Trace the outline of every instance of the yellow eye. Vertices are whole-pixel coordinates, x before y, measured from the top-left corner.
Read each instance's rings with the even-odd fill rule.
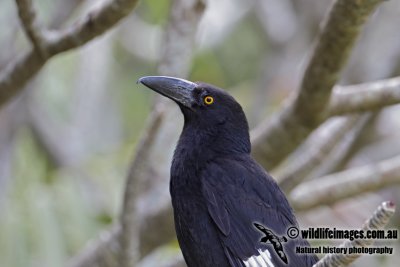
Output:
[[[204,103],[208,105],[209,105],[213,104],[214,100],[214,98],[210,96],[206,96],[204,99]]]

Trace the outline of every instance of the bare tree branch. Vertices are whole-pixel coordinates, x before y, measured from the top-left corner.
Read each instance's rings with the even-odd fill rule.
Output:
[[[331,99],[329,109],[329,115],[331,116],[349,113],[357,113],[377,109],[389,105],[400,103],[400,77],[394,78],[367,83],[349,86],[335,86]],[[342,122],[326,129],[319,129],[313,138],[312,146],[308,151],[302,154],[302,157],[296,160],[294,164],[286,166],[276,177],[284,191],[288,192],[301,182],[325,157],[335,146],[348,130],[350,130],[358,118],[353,116],[343,120]]]
[[[156,249],[140,261],[137,266],[140,267],[151,267],[155,266],[162,267],[187,267],[182,254],[179,248],[178,248],[172,244],[168,244]]]
[[[121,249],[120,254],[120,266],[123,267],[134,266],[140,257],[139,253],[140,221],[136,208],[138,196],[144,191],[142,182],[140,177],[144,171],[143,168],[146,164],[145,162],[149,160],[149,155],[162,122],[163,112],[157,111],[152,113],[149,123],[148,122],[149,127],[146,131],[136,149],[135,159],[130,166],[128,177],[126,182],[122,210],[120,217],[120,221],[122,228],[122,234],[119,241]]]
[[[138,0],[113,0],[107,2],[100,7],[88,13],[85,17],[61,32],[56,32],[48,33],[43,48],[47,57],[40,56],[34,48],[9,64],[0,74],[0,106],[2,105],[19,92],[29,79],[31,78],[41,69],[48,59],[57,54],[80,46],[84,44],[107,31],[132,11]],[[27,2],[22,0],[18,1]]]
[[[312,176],[315,178],[316,177],[324,176],[328,174],[340,171],[345,169],[345,164],[350,160],[351,156],[357,151],[358,147],[358,143],[362,138],[364,132],[368,125],[370,125],[377,114],[369,112],[368,113],[362,114],[352,128],[337,144],[333,149],[330,154],[323,163],[313,170]]]
[[[117,232],[112,233],[108,240],[96,240],[94,249],[84,250],[74,263],[73,267],[88,266],[99,266],[104,259],[101,255],[102,253],[111,254],[102,250],[110,248],[110,245],[100,243],[106,242],[112,244],[118,242],[119,254],[112,254],[119,266],[133,266],[140,257],[138,247],[148,245],[148,238],[154,235],[158,236],[158,245],[165,240],[173,238],[174,233],[172,224],[167,223],[165,216],[172,217],[171,207],[169,203],[155,214],[147,213],[143,216],[137,209],[139,193],[143,194],[143,184],[148,184],[149,176],[158,176],[152,169],[147,168],[147,162],[153,162],[151,158],[155,156],[151,149],[155,141],[160,139],[164,140],[171,132],[177,130],[177,126],[171,127],[167,122],[172,120],[163,119],[163,115],[170,117],[171,106],[164,101],[157,101],[153,108],[153,111],[147,124],[147,130],[143,136],[130,169],[127,179],[121,216],[121,226]],[[164,50],[159,67],[159,72],[163,75],[186,76],[192,58],[194,38],[198,23],[205,9],[205,4],[203,0],[174,0],[172,6],[164,43]],[[163,232],[162,238],[156,231],[161,231],[165,228],[160,227],[160,220],[163,224],[167,224],[171,231]],[[150,234],[148,230],[142,231],[148,225],[158,225],[150,230],[155,232]],[[101,265],[103,266],[118,266],[115,265]],[[164,179],[168,179],[167,173]],[[116,257],[120,257],[119,262]]]
[[[36,18],[36,13],[32,4],[32,0],[16,0],[17,5],[18,9],[18,13],[24,30],[27,36],[30,40],[34,48],[42,57],[46,58],[46,52],[44,45],[46,41],[43,33],[43,29],[39,25]]]
[[[164,42],[164,49],[158,69],[160,74],[184,77],[187,75],[192,57],[194,44],[195,35],[199,21],[205,9],[205,3],[201,0],[174,0],[172,4]],[[146,173],[146,170],[140,169],[140,166],[145,166],[144,161],[151,161],[152,154],[148,153],[151,145],[145,144],[150,140],[156,138],[156,135],[163,134],[159,131],[161,122],[161,116],[157,128],[155,122],[150,119],[149,126],[152,134],[147,133],[144,137],[143,146],[139,146],[138,150],[130,170],[125,191],[123,210],[121,214],[121,221],[123,234],[120,241],[122,251],[120,261],[120,266],[125,267],[134,266],[139,258],[138,255],[139,248],[138,240],[140,228],[137,217],[137,197],[143,190],[138,186],[140,179],[149,179],[150,173]],[[154,106],[155,110],[151,113],[151,118],[156,116],[161,112],[169,112],[168,105],[163,101],[158,100]]]
[[[254,146],[253,154],[267,169],[275,166],[299,145],[327,116],[326,106],[329,101],[333,87],[337,80],[343,67],[348,59],[349,53],[368,17],[383,0],[336,0],[314,50],[304,75],[300,88],[275,116],[262,124],[252,132]]]
[[[302,156],[297,159],[293,165],[286,166],[283,173],[280,174],[277,179],[279,182],[282,189],[286,192],[290,192],[292,189],[303,181],[311,171],[323,161],[336,145],[343,137],[354,125],[360,116],[349,116],[342,119],[336,123],[327,125],[312,135],[309,141],[310,146],[307,151],[302,152]]]
[[[121,228],[119,225],[115,225],[112,229],[105,231],[98,236],[98,239],[89,241],[84,250],[83,248],[81,253],[72,259],[67,265],[69,267],[79,267],[83,266],[88,267],[101,267],[118,266],[118,254],[120,250],[118,239],[121,234]]]
[[[173,1],[174,8],[171,8],[169,22],[167,26],[164,46],[158,70],[160,74],[181,77],[186,77],[190,69],[190,63],[192,56],[194,44],[194,36],[197,31],[197,26],[202,15],[205,9],[206,0],[177,0]]]
[[[295,210],[308,210],[317,206],[325,205],[335,203],[335,202],[361,193],[379,190],[387,186],[400,183],[400,156],[397,156],[390,159],[360,167],[354,168],[320,178],[317,180],[313,180],[303,183],[297,187],[290,193],[289,198]]]
[[[394,215],[396,207],[393,202],[388,201],[382,203],[375,211],[371,217],[363,225],[361,229],[365,231],[370,230],[374,230],[383,229],[389,221],[392,216]],[[328,254],[323,257],[320,261],[313,265],[313,267],[333,267],[346,266],[354,261],[364,254]],[[373,239],[356,239],[352,241],[346,240],[342,245],[341,243],[340,247],[353,248],[353,247],[357,248],[368,247],[373,243]]]
[[[139,196],[144,190],[143,179],[154,173],[146,169],[149,153],[152,153],[152,149],[155,140],[158,136],[165,110],[156,109],[149,118],[148,127],[138,145],[136,154],[127,176],[123,205],[120,217],[120,222],[116,223],[113,228],[100,234],[100,236],[94,240],[90,241],[89,245],[70,261],[67,266],[72,267],[90,266],[99,267],[120,266],[120,261],[122,246],[125,246],[126,251],[131,259],[135,259],[139,258],[138,247],[140,243],[147,243],[148,234],[142,233],[141,230],[146,227],[144,223],[153,225],[157,224],[161,221],[165,222],[164,214],[160,212],[155,216],[152,214],[142,214],[138,213],[136,207]],[[129,240],[125,239],[132,238]]]
[[[375,110],[386,106],[400,103],[400,77],[396,77],[394,78],[350,86],[337,86],[334,88],[333,95],[329,103],[328,112],[331,115],[343,115],[343,114],[359,112]]]
[[[69,28],[60,32],[56,32],[53,37],[49,42],[48,49],[50,54],[53,55],[75,48],[81,46],[107,31],[132,11],[137,4],[137,0],[111,0],[113,1],[108,1],[98,8],[91,11],[83,18]]]

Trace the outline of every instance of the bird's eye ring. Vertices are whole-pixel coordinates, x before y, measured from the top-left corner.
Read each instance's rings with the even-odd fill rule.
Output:
[[[214,100],[215,99],[211,96],[207,96],[204,98],[204,102],[206,105],[210,105],[213,104]]]

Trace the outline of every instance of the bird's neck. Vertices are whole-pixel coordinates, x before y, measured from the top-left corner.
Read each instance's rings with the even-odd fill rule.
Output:
[[[206,167],[209,162],[221,157],[234,157],[239,154],[250,154],[250,143],[247,129],[239,129],[235,131],[242,131],[244,132],[235,132],[234,128],[229,134],[223,127],[210,129],[199,128],[195,125],[185,125],[180,137],[175,151],[171,168],[171,189],[177,192],[197,192],[201,183],[200,178],[202,170]]]
[[[192,157],[198,161],[205,160],[209,160],[217,156],[235,155],[236,154],[250,153],[251,148],[247,125],[240,127],[233,125],[235,124],[229,125],[228,123],[215,127],[207,127],[193,123],[185,124],[178,143],[177,149],[182,148],[187,152],[187,156]]]

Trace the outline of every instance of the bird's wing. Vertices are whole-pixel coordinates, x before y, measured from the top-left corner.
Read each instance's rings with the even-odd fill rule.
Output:
[[[218,159],[209,164],[207,168],[202,172],[202,191],[205,198],[210,216],[219,230],[221,243],[232,266],[287,266],[281,259],[272,245],[259,242],[264,235],[254,227],[252,223],[257,222],[272,230],[275,235],[279,237],[286,235],[287,229],[291,226],[297,226],[297,222],[285,197],[271,177],[267,175],[263,169],[249,157],[240,159]],[[305,241],[290,240],[283,245],[286,255],[294,266],[312,266],[302,262],[308,261],[306,256],[296,255],[294,251],[296,245],[302,244],[307,245]]]

